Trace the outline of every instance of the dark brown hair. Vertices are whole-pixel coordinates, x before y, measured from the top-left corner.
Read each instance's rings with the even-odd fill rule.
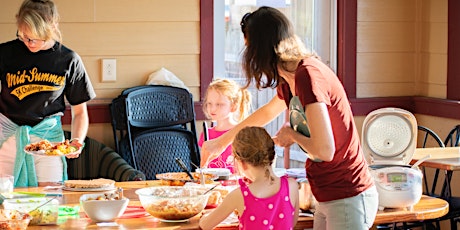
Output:
[[[275,152],[274,143],[271,137],[265,129],[261,127],[245,127],[238,132],[233,142],[232,147],[233,154],[236,159],[240,161],[245,162],[257,167],[263,167],[270,166],[273,162],[275,156]]]
[[[242,19],[240,25],[246,41],[246,47],[243,54],[243,68],[246,78],[246,83],[245,87],[247,87],[254,81],[255,85],[257,89],[275,87],[285,80],[278,74],[278,65],[290,72],[294,70],[300,60],[307,57],[314,55],[305,48],[305,46],[295,34],[292,24],[282,12],[274,8],[264,6],[251,13],[245,14]]]

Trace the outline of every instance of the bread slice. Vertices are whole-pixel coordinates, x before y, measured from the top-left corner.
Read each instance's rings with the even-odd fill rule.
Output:
[[[68,180],[64,182],[64,186],[68,188],[107,188],[114,187],[115,183],[115,181],[110,179],[98,178],[100,179],[82,180]]]

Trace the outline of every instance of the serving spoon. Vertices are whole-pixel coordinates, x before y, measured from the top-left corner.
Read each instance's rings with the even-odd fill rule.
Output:
[[[42,207],[49,203],[53,200],[57,198],[59,196],[55,196],[49,199],[45,202],[39,205],[33,209],[27,212],[30,213],[34,211],[37,210]]]
[[[189,176],[192,181],[196,181],[195,180],[193,176],[186,166],[184,162],[179,158],[175,158],[176,163],[177,163],[182,170],[187,173],[188,177]]]

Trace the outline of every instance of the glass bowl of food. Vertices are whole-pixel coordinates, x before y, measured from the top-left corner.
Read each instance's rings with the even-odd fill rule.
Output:
[[[17,210],[11,209],[0,209],[0,229],[8,229],[23,230],[27,229],[28,226],[32,218],[29,214],[21,212]]]
[[[4,208],[11,210],[16,210],[23,213],[27,213],[31,218],[29,225],[53,225],[57,224],[58,216],[59,202],[57,199],[49,197],[19,197],[21,198],[6,199],[3,204]]]
[[[136,192],[143,207],[149,214],[165,222],[182,222],[186,221],[202,212],[207,203],[209,195],[205,190],[199,188],[179,186],[159,186],[157,187],[149,187],[136,190]]]

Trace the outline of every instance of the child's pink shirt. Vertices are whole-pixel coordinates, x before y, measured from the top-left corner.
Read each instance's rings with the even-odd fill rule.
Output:
[[[272,196],[267,198],[258,198],[253,195],[245,182],[241,178],[239,181],[240,187],[244,200],[244,210],[239,220],[239,229],[243,230],[270,230],[274,229],[279,230],[293,230],[293,221],[295,213],[294,207],[292,206],[289,195],[289,185],[287,176],[283,176],[282,175],[279,192]]]
[[[230,170],[233,175],[234,171],[234,158],[232,154],[232,149],[230,144],[218,157],[214,159],[208,164],[208,168],[226,168]],[[215,128],[209,128],[208,131],[209,139],[211,140],[216,138],[222,135],[228,131],[229,130],[221,131],[216,131]],[[201,133],[199,138],[199,142],[198,143],[200,147],[202,147],[204,140],[203,133]]]

